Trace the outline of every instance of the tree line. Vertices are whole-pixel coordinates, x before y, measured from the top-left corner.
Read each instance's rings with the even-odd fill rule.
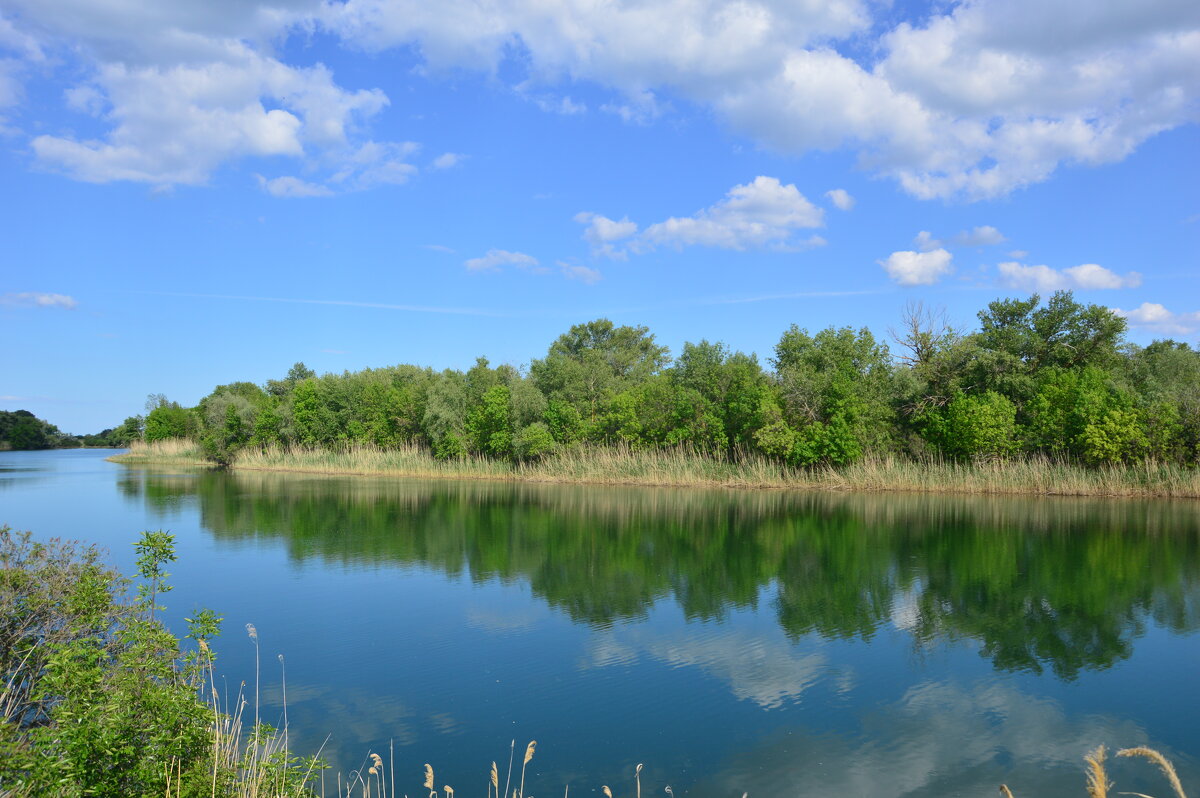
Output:
[[[867,456],[937,457],[970,460],[1036,455],[1093,465],[1132,463],[1148,459],[1194,465],[1200,455],[1200,350],[1170,339],[1142,347],[1126,341],[1126,320],[1103,306],[1078,303],[1070,292],[1057,292],[1044,303],[1040,297],[995,300],[978,313],[978,330],[956,330],[941,313],[910,304],[890,336],[894,349],[866,328],[832,327],[813,333],[794,324],[783,333],[767,363],[718,342],[686,343],[674,359],[645,326],[618,326],[605,318],[573,326],[526,368],[492,364],[482,356],[467,371],[402,365],[319,376],[299,362],[281,380],[221,384],[191,409],[155,395],[144,420],[143,439],[192,438],[200,441],[211,460],[226,463],[241,447],[270,445],[328,447],[364,444],[387,448],[419,445],[438,458],[477,456],[515,460],[535,459],[574,446],[682,447],[713,456],[737,459],[755,453],[798,466],[845,464]]]
[[[129,418],[121,425],[95,434],[77,435],[62,432],[54,425],[37,417],[28,410],[0,411],[0,450],[38,450],[60,448],[95,447],[124,448],[133,440],[140,439],[143,433],[143,418],[139,416]]]

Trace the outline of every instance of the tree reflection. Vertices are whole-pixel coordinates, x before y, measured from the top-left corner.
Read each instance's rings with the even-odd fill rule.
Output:
[[[719,620],[728,612],[770,600],[787,635],[868,639],[886,624],[907,628],[920,646],[948,639],[974,639],[997,669],[1041,672],[1047,668],[1064,679],[1126,659],[1149,619],[1178,633],[1195,631],[1200,619],[1200,523],[1194,502],[1065,500],[889,495],[701,491],[332,478],[208,471],[186,476],[162,477],[132,472],[118,483],[125,496],[140,496],[151,509],[175,507],[185,497],[198,496],[203,526],[220,539],[276,538],[300,561],[315,557],[335,565],[394,563],[431,568],[481,581],[525,582],[538,597],[578,622],[601,626],[643,616],[656,601],[671,598],[691,620]]]

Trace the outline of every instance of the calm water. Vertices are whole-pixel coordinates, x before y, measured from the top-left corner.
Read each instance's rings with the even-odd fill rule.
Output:
[[[1186,784],[1200,785],[1200,503],[787,494],[408,481],[133,469],[102,462],[108,451],[0,453],[0,522],[38,534],[96,541],[129,573],[139,530],[164,528],[176,533],[180,556],[166,600],[173,629],[196,607],[213,607],[227,619],[217,651],[230,689],[254,676],[254,652],[243,625],[255,623],[262,643],[267,720],[278,721],[282,706],[278,653],[286,658],[288,712],[294,748],[324,753],[343,770],[395,742],[398,777],[417,795],[425,761],[464,796],[478,791],[494,758],[503,777],[511,739],[540,741],[525,792],[597,795],[601,784],[631,795],[633,766],[642,762],[645,793],[708,796],[983,796],[1007,781],[1018,796],[1083,795],[1082,753],[1102,742],[1113,748],[1152,743],[1173,758]],[[1120,761],[1111,768],[1119,789],[1168,794],[1148,767]]]

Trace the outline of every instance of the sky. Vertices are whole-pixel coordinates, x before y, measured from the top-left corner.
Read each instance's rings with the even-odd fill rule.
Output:
[[[966,331],[989,301],[1065,289],[1127,316],[1130,341],[1200,340],[1200,8],[1196,0],[985,0],[923,3],[906,0],[289,0],[174,0],[0,0],[0,410],[27,409],[70,433],[97,432],[140,412],[152,392],[190,406],[221,383],[281,378],[297,360],[322,373],[403,363],[466,369],[478,357],[525,366],[571,325],[597,318],[646,327],[674,353],[687,341],[718,340],[766,360],[787,327],[866,326],[885,340],[909,301],[940,309]]]

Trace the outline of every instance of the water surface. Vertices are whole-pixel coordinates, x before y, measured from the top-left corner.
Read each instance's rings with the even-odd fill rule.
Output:
[[[286,661],[288,720],[294,747],[323,754],[344,771],[393,744],[409,794],[417,794],[425,761],[463,795],[481,792],[493,758],[503,774],[511,742],[540,741],[525,792],[597,794],[602,783],[630,794],[633,766],[641,762],[647,796],[669,783],[677,796],[914,796],[989,795],[1005,781],[1021,796],[1083,794],[1081,755],[1092,747],[1154,744],[1174,759],[1186,783],[1200,786],[1200,513],[1196,502],[1072,500],[652,489],[327,477],[132,468],[102,462],[108,451],[0,452],[0,524],[104,544],[116,566],[132,572],[132,543],[142,529],[170,529],[180,552],[165,599],[173,628],[199,606],[226,616],[219,663],[231,690],[254,675],[254,651],[243,625],[254,622],[261,638],[265,720],[282,722],[281,653]],[[1121,762],[1112,771],[1120,789],[1167,794],[1148,767]]]

